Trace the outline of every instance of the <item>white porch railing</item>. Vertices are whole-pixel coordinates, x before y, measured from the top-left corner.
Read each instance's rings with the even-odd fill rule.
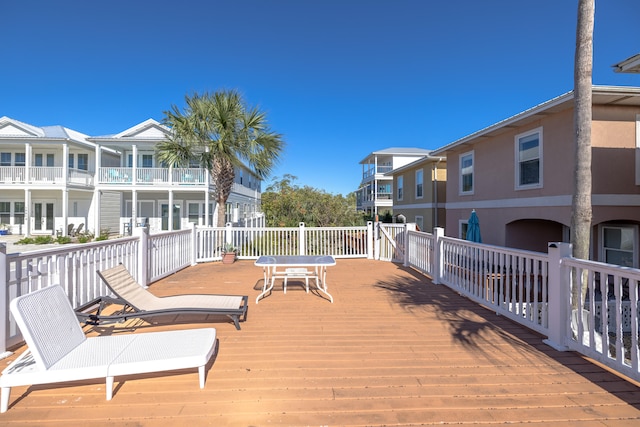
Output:
[[[0,166],[0,184],[22,184],[29,183],[52,184],[64,183],[64,175],[63,177],[64,168],[58,167],[30,166],[29,171],[29,176],[27,181],[26,167],[22,166]],[[89,186],[93,185],[93,174],[87,171],[78,169],[70,168],[68,171],[67,182],[72,184]]]
[[[25,167],[19,166],[0,166],[0,184],[7,183],[25,183]]]
[[[444,236],[444,230],[436,229],[433,234],[410,231],[408,226],[387,227],[392,238],[386,244],[393,248],[394,259],[401,254],[403,263],[430,276],[434,285],[445,284],[465,296],[548,337],[545,342],[557,349],[578,351],[636,380],[640,380],[638,340],[639,327],[638,296],[639,270],[574,259],[567,243],[551,243],[547,254],[473,243]],[[55,283],[62,284],[76,308],[107,292],[95,272],[123,262],[141,284],[147,284],[192,264],[221,259],[221,250],[226,242],[238,247],[240,258],[253,259],[261,255],[329,254],[339,258],[365,257],[379,260],[383,244],[381,234],[374,234],[373,223],[364,227],[319,228],[312,227],[276,228],[241,227],[201,228],[149,235],[145,228],[136,228],[132,237],[25,253],[6,255],[6,245],[0,243],[0,287],[5,290],[0,296],[0,347],[0,352],[19,341],[19,332],[8,314],[8,303],[12,298]],[[571,287],[584,285],[586,292],[576,300],[571,299]]]
[[[206,170],[197,168],[154,168],[140,167],[136,168],[135,177],[133,168],[129,167],[99,167],[97,175],[97,180],[98,184],[112,185],[150,185],[155,184],[187,186],[200,185],[204,185],[208,184]]]
[[[30,173],[29,182],[34,183],[49,183],[47,184],[63,183],[63,167],[32,167],[29,169]]]

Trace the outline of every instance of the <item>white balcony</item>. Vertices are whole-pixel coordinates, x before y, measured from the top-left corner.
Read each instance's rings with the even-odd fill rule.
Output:
[[[33,166],[29,168],[29,174],[27,175],[27,168],[23,166],[0,166],[0,185],[5,184],[19,185],[30,184],[39,184],[44,185],[65,184],[64,167],[49,167]],[[94,181],[92,173],[83,170],[75,169],[69,169],[66,178],[66,183],[75,185],[92,186]]]
[[[204,186],[208,184],[206,170],[197,168],[178,168],[174,169],[164,168],[136,168],[135,173],[133,168],[129,167],[100,167],[98,173],[98,184],[111,185],[139,185],[143,186],[148,185],[187,186]]]

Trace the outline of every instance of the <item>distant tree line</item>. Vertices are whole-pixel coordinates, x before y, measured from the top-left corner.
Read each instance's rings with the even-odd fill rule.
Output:
[[[304,222],[306,226],[320,227],[337,226],[357,226],[366,224],[363,214],[356,211],[356,198],[355,193],[351,193],[346,196],[340,194],[336,195],[308,186],[299,186],[294,183],[297,177],[287,174],[281,178],[275,177],[271,185],[262,193],[262,210],[265,214],[267,226],[274,227],[296,227],[300,222]]]

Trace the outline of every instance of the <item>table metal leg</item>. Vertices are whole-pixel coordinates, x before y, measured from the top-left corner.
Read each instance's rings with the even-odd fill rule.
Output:
[[[326,281],[326,267],[316,267],[316,277],[319,277],[316,281],[316,286],[319,291],[323,293],[329,297],[331,303],[333,303],[333,299],[332,295],[328,291],[328,287]]]
[[[274,285],[274,275],[270,268],[271,267],[263,267],[263,291],[257,296],[256,300],[256,304],[258,303],[259,299],[263,297],[273,289]]]

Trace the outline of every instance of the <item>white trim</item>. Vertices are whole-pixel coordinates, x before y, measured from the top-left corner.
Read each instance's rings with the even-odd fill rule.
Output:
[[[570,207],[572,204],[572,195],[560,195],[556,196],[519,198],[468,201],[456,202],[447,202],[445,205],[446,209],[499,208],[540,207]],[[594,194],[592,197],[592,206],[635,206],[640,207],[640,194]]]
[[[516,191],[523,190],[543,188],[543,127],[537,127],[537,128],[515,135],[514,140],[514,159],[515,189]],[[521,185],[520,182],[520,141],[525,138],[536,134],[538,135],[538,160],[539,164],[538,183]]]
[[[474,195],[475,185],[475,152],[476,151],[472,150],[467,152],[459,154],[459,159],[458,163],[459,167],[459,195],[463,196],[470,195]],[[472,157],[471,158],[471,166],[472,170],[471,175],[472,178],[471,189],[470,191],[463,191],[463,169],[462,165],[463,159],[468,156]]]
[[[415,199],[423,199],[424,197],[425,190],[424,179],[425,174],[424,173],[424,168],[420,168],[415,170],[415,185],[414,189],[415,195]],[[418,196],[418,185],[420,184],[422,188],[422,194]],[[421,182],[418,182],[418,177],[419,173],[421,176]]]
[[[599,257],[601,262],[607,262],[605,256],[604,236],[604,232],[605,228],[614,229],[631,229],[633,232],[633,256],[632,254],[633,266],[625,266],[623,267],[638,268],[638,257],[639,247],[638,226],[634,224],[616,224],[602,223],[598,225],[599,245]]]
[[[440,207],[441,203],[435,204],[437,203],[431,202],[427,202],[423,203],[403,204],[394,204],[393,208],[395,209],[393,210],[414,209],[432,209],[436,207]]]

